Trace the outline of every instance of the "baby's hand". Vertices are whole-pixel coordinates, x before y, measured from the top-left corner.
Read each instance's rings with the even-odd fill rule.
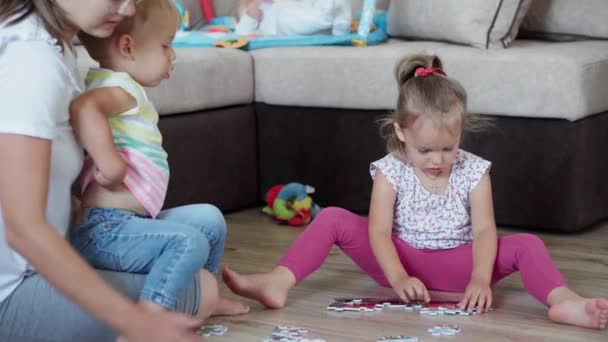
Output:
[[[403,302],[407,302],[419,300],[422,300],[426,302],[430,302],[430,296],[428,291],[424,284],[417,278],[409,276],[406,276],[399,279],[392,284],[393,289]]]
[[[97,183],[103,187],[111,190],[117,186],[122,184],[126,175],[126,164],[121,160],[120,160],[112,166],[106,165],[106,167],[102,169],[98,168],[95,171],[94,176]]]
[[[105,188],[110,189],[111,189],[120,183],[103,175],[101,171],[98,169],[96,169],[94,174],[95,180],[98,184]]]
[[[458,307],[463,310],[467,310],[469,313],[473,311],[474,308],[477,308],[477,313],[482,313],[492,307],[492,291],[488,282],[472,279],[467,287],[462,301],[458,303]]]

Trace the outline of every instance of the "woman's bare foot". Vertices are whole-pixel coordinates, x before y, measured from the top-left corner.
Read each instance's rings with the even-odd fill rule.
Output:
[[[560,323],[573,325],[581,327],[597,329],[602,329],[606,328],[608,317],[608,299],[602,298],[584,298],[580,297],[578,298],[568,299],[554,305],[549,310],[549,318],[553,321]]]
[[[294,275],[286,267],[278,266],[272,271],[268,273],[245,275],[241,275],[234,271],[228,268],[224,268],[222,273],[224,281],[227,285],[235,294],[258,301],[268,308],[278,309],[285,306],[288,292],[295,284],[296,280]]]
[[[220,296],[215,310],[212,312],[211,316],[232,316],[245,314],[249,312],[250,310],[249,306],[229,299],[224,297]]]

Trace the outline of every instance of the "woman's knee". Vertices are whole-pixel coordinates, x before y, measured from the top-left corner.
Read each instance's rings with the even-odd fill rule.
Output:
[[[202,270],[199,272],[200,286],[200,294],[199,309],[196,318],[203,320],[210,316],[215,310],[218,304],[219,300],[219,290],[217,281],[213,275],[206,270]]]

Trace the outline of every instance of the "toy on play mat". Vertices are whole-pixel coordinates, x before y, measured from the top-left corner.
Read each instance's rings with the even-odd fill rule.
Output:
[[[235,28],[235,33],[243,35],[256,34],[263,36],[285,36],[310,35],[330,33],[334,35],[342,35],[350,33],[352,18],[352,8],[350,0],[240,0],[239,12],[237,14],[238,22]]]
[[[201,7],[207,24],[200,29],[192,30],[188,28],[188,24],[183,25],[174,40],[173,45],[180,48],[195,47],[221,47],[236,48],[247,50],[274,47],[328,45],[355,46],[365,46],[378,44],[388,39],[387,30],[387,16],[385,11],[376,11],[376,0],[365,0],[360,15],[351,20],[350,24],[336,24],[331,27],[343,29],[328,29],[341,34],[279,35],[262,35],[260,30],[249,34],[236,35],[235,30],[238,24],[236,17],[215,17],[214,12],[210,15],[206,13],[213,10],[210,0],[201,0]],[[190,16],[186,10],[180,11],[184,24]],[[282,21],[292,25],[292,17]],[[293,0],[277,0],[277,4],[282,1],[288,2]],[[177,4],[180,0],[175,0]],[[342,0],[332,0],[338,2]]]
[[[262,212],[270,216],[276,220],[284,224],[288,224],[294,226],[299,226],[307,224],[315,217],[320,210],[319,206],[313,202],[309,194],[314,193],[314,188],[296,182],[283,185],[277,185],[271,188],[267,193],[266,197],[267,207],[263,208]]]

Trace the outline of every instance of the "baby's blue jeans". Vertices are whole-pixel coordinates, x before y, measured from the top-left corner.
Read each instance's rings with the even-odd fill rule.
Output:
[[[178,298],[199,272],[203,268],[216,275],[223,254],[226,235],[226,223],[220,210],[214,206],[206,204],[198,204],[174,208],[162,211],[156,219],[140,216],[130,211],[111,208],[85,208],[84,222],[74,228],[71,237],[71,242],[84,258],[97,268],[114,271],[136,273],[148,273],[140,295],[140,299],[150,301],[170,310],[175,310]]]

